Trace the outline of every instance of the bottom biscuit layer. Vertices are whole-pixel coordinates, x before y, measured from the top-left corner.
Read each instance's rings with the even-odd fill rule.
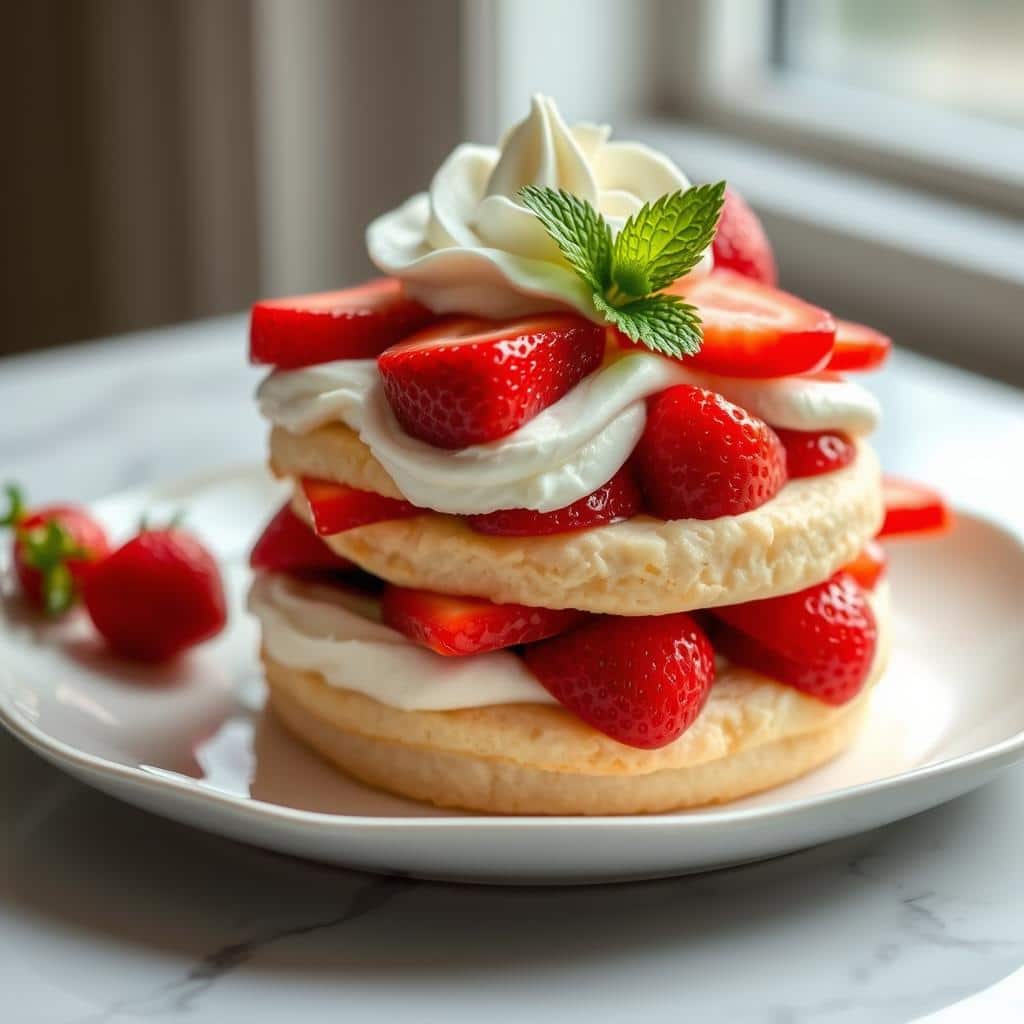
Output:
[[[769,680],[724,683],[705,714],[712,721],[733,719],[750,725],[760,717],[755,712],[768,695],[775,711],[769,728],[743,728],[715,755],[716,742],[676,743],[660,751],[638,751],[615,744],[558,709],[534,705],[449,713],[401,712],[385,708],[369,698],[328,684],[321,676],[285,668],[264,654],[270,708],[289,730],[348,774],[381,790],[438,805],[497,814],[637,814],[723,803],[760,792],[808,773],[846,749],[863,720],[871,690],[884,673],[888,660],[888,629],[883,629],[871,676],[860,695],[842,708],[830,708]],[[532,744],[503,743],[509,712],[521,732],[522,719],[536,719]],[[596,737],[624,754],[622,760],[594,750],[587,737]],[[720,733],[720,727],[697,719],[690,738],[701,738],[701,732]],[[409,720],[409,729],[388,728],[394,718]],[[551,753],[552,735],[558,757],[544,761],[542,753]],[[452,724],[455,732],[438,728],[437,720]],[[778,700],[786,692],[798,699]],[[462,749],[452,749],[457,737]]]
[[[324,757],[361,782],[393,793],[442,806],[499,814],[610,815],[659,812],[726,802],[788,782],[824,764],[848,746],[861,724],[868,704],[862,702],[826,728],[758,746],[727,758],[679,769],[629,776],[600,776],[550,772],[515,763],[447,751],[418,748],[346,732],[314,713],[284,688],[272,688],[271,708],[287,728]]]

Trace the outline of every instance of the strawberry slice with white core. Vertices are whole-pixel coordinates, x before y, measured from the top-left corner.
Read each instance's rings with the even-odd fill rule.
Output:
[[[729,271],[716,271],[703,280],[692,285],[684,279],[667,290],[681,295],[698,310],[703,326],[703,342],[700,351],[686,362],[709,372],[733,377],[772,378],[811,372],[825,367],[831,354],[837,325],[831,314],[790,294]]]
[[[834,347],[825,369],[836,371],[868,371],[881,367],[887,359],[892,349],[892,342],[889,337],[868,326],[849,321],[838,319]]]
[[[576,315],[552,314],[501,323],[479,318],[453,318],[421,331],[383,353],[378,361],[386,396],[400,424],[408,434],[436,447],[455,449],[492,441],[510,434],[568,392],[575,384],[601,364],[605,346],[605,329]]]
[[[304,494],[309,504],[315,532],[321,536],[328,536],[380,521],[410,517],[422,514],[424,510],[403,500],[388,497],[330,481],[308,478],[303,478],[302,485]]]
[[[484,653],[515,645],[534,642],[560,633],[580,623],[588,615],[575,610],[554,610],[515,604],[497,604],[481,598],[455,596],[411,588],[389,586],[382,597],[381,612],[384,623],[417,643],[443,656],[464,656]]]
[[[252,307],[250,326],[250,359],[252,363],[272,365],[280,369],[292,369],[342,359],[374,358],[381,352],[436,318],[426,307],[406,296],[399,281],[392,278],[378,278],[350,289],[260,301]]]
[[[883,478],[883,500],[885,508],[885,517],[878,537],[920,533],[945,532],[953,527],[953,514],[939,493],[924,485],[890,476]]]

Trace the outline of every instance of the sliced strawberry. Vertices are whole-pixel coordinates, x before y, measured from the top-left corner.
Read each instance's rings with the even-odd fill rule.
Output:
[[[510,434],[559,398],[600,364],[605,346],[605,329],[573,314],[551,314],[502,323],[474,318],[452,318],[416,334],[380,355],[379,364],[387,399],[406,433],[438,447],[452,449],[485,443]]]
[[[775,433],[760,420],[710,390],[680,384],[649,399],[647,423],[634,455],[638,481],[651,513],[664,519],[692,518],[709,519],[751,511],[773,497],[786,481],[785,453]]]
[[[926,532],[943,532],[952,528],[954,518],[952,512],[943,499],[936,491],[924,485],[886,475],[883,481],[883,499],[885,507],[885,518],[878,537]]]
[[[777,269],[772,249],[760,220],[742,197],[731,188],[727,188],[712,248],[715,268],[727,269],[767,285],[774,286],[777,282]]]
[[[855,559],[844,567],[843,571],[851,576],[866,590],[874,590],[887,569],[888,559],[883,546],[875,540],[869,540],[863,549]]]
[[[840,469],[852,463],[856,456],[856,447],[847,435],[837,431],[811,432],[774,428],[775,432],[785,449],[787,474],[792,479],[814,476]]]
[[[302,482],[303,492],[309,504],[315,532],[321,536],[336,534],[378,521],[405,518],[421,514],[426,511],[400,499],[396,499],[326,480],[303,478]]]
[[[155,662],[167,660],[222,631],[227,619],[224,591],[216,561],[203,544],[184,531],[174,528],[141,532],[94,567],[84,582],[84,602],[94,625],[115,653],[142,661]]]
[[[628,467],[624,466],[612,479],[590,494],[563,508],[551,512],[543,513],[527,509],[510,509],[466,517],[466,522],[473,530],[485,534],[503,536],[536,536],[562,533],[607,524],[630,518],[641,511],[643,502],[639,490]]]
[[[574,715],[622,744],[647,749],[662,747],[676,739],[691,725],[703,707],[715,675],[714,655],[708,637],[689,614],[680,613],[649,617],[599,616],[560,636],[527,647],[522,654],[527,665],[544,687]]]
[[[399,281],[391,278],[377,278],[351,289],[261,301],[252,306],[250,328],[250,360],[254,363],[271,365],[283,369],[292,369],[341,359],[372,358],[435,318],[428,309],[406,296]]]
[[[276,572],[303,572],[342,571],[354,568],[353,563],[335,554],[292,510],[287,502],[273,517],[253,546],[250,556],[250,567],[256,570]]]
[[[752,378],[771,378],[806,373],[820,369],[826,364],[832,350],[836,325],[831,314],[787,293],[759,283],[727,270],[714,272],[706,278],[692,285],[684,279],[669,288],[668,292],[678,292],[697,308],[703,324],[703,343],[699,352],[687,360],[689,364],[710,372],[728,376]]]
[[[876,369],[886,361],[892,349],[892,342],[890,338],[870,327],[850,321],[838,319],[834,347],[826,368],[835,371],[864,371]]]
[[[516,604],[496,604],[481,598],[452,596],[424,590],[390,586],[384,592],[381,605],[383,622],[415,642],[445,656],[473,655],[548,638],[572,627],[587,617],[585,613],[574,610],[553,610]]]
[[[793,594],[714,609],[713,614],[732,628],[715,632],[716,649],[737,663],[742,664],[830,704],[841,705],[856,696],[866,680],[873,661],[877,640],[877,628],[874,615],[859,584],[849,575],[840,571],[826,582]]]

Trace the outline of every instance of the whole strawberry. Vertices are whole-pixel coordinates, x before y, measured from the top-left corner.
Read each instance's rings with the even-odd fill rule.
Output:
[[[184,530],[173,528],[142,531],[107,557],[85,578],[84,603],[94,624],[113,651],[124,656],[146,662],[162,662],[219,633],[226,623],[226,602],[217,563],[205,546]]]
[[[752,510],[774,497],[786,481],[785,451],[776,435],[765,423],[712,391],[688,385],[680,385],[666,390],[649,401],[647,422],[634,456],[638,481],[651,513],[663,519],[695,518],[704,520],[736,515]]]
[[[9,510],[0,523],[13,529],[12,561],[21,590],[31,603],[52,615],[58,615],[68,610],[79,597],[84,578],[96,562],[106,556],[110,548],[104,529],[84,508],[69,504],[54,504],[27,511],[19,489],[8,485]]]
[[[773,287],[777,282],[777,269],[772,249],[760,220],[742,197],[733,189],[727,187],[712,249],[715,267],[731,270]]]
[[[715,675],[714,653],[706,635],[690,614],[678,613],[661,616],[641,617],[598,616],[565,633],[524,647],[523,659],[538,680],[566,708],[589,725],[625,745],[648,749],[662,747],[676,739],[692,724],[703,707]]]
[[[714,609],[714,615],[731,627],[715,633],[716,648],[727,657],[832,705],[841,705],[859,693],[869,675],[877,644],[877,623],[861,586],[847,572],[839,572],[828,580],[797,593]]]

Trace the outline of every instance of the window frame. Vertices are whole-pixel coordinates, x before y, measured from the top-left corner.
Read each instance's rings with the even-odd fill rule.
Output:
[[[705,126],[795,154],[1013,216],[1024,216],[1024,130],[984,121],[922,103],[778,69],[774,62],[780,48],[778,8],[787,0],[692,0],[685,4],[666,4],[662,10],[664,39],[662,66],[669,103],[663,113],[685,116]],[[680,46],[688,57],[679,61]]]

